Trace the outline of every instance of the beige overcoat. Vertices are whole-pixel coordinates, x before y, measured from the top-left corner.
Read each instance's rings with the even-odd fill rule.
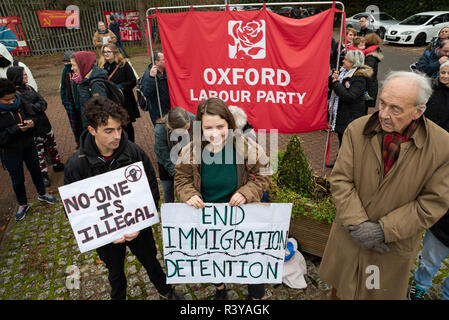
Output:
[[[93,44],[96,48],[98,53],[103,45],[103,38],[105,37],[109,37],[109,43],[115,44],[117,40],[117,38],[115,34],[110,30],[109,29],[107,33],[100,33],[97,31],[95,32],[93,37],[92,40]]]
[[[337,296],[342,299],[405,299],[411,269],[418,252],[423,232],[430,227],[445,214],[449,206],[449,134],[431,121],[422,117],[410,141],[401,144],[399,158],[383,178],[382,132],[378,124],[378,112],[374,114],[362,117],[352,122],[344,133],[343,142],[330,178],[331,188],[337,211],[319,270],[319,274],[322,279],[337,290]],[[380,254],[368,249],[361,249],[352,239],[348,232],[348,227],[357,225],[367,220],[380,222],[385,234],[385,241],[390,249],[388,253]],[[377,127],[374,131],[369,128]]]

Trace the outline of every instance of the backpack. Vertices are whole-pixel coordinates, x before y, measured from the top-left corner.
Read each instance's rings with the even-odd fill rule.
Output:
[[[109,80],[102,78],[95,78],[89,81],[89,88],[91,91],[91,87],[94,83],[98,82],[102,82],[105,85],[107,94],[107,98],[108,98],[124,107],[124,104],[125,100],[123,92],[118,87],[115,83],[110,80]]]
[[[146,98],[142,90],[142,77],[137,80],[136,88],[136,92],[137,102],[140,107],[143,111],[148,111],[148,107]]]

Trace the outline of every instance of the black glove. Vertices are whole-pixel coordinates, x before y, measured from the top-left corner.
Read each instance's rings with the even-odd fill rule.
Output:
[[[379,223],[370,221],[366,221],[356,226],[350,226],[349,229],[350,230],[349,234],[353,239],[361,248],[372,249],[383,243],[385,239],[384,233]]]

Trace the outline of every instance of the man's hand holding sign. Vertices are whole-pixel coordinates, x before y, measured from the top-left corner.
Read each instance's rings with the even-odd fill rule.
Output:
[[[138,162],[128,166],[67,185],[59,188],[62,200],[80,249],[83,252],[96,248],[111,242],[116,244],[135,239],[138,235],[140,230],[159,222],[157,211],[151,192],[142,162]]]

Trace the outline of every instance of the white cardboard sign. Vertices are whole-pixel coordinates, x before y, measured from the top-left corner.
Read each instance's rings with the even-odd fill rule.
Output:
[[[99,175],[69,184],[58,188],[66,212],[79,247],[82,253],[102,246],[121,238],[126,234],[134,233],[159,222],[159,218],[142,162],[136,163]]]
[[[287,242],[292,203],[246,204],[239,207],[232,207],[224,203],[206,203],[204,209],[196,209],[185,204],[172,203],[162,205],[161,212],[164,259],[168,283],[281,283],[282,279],[285,248]]]

